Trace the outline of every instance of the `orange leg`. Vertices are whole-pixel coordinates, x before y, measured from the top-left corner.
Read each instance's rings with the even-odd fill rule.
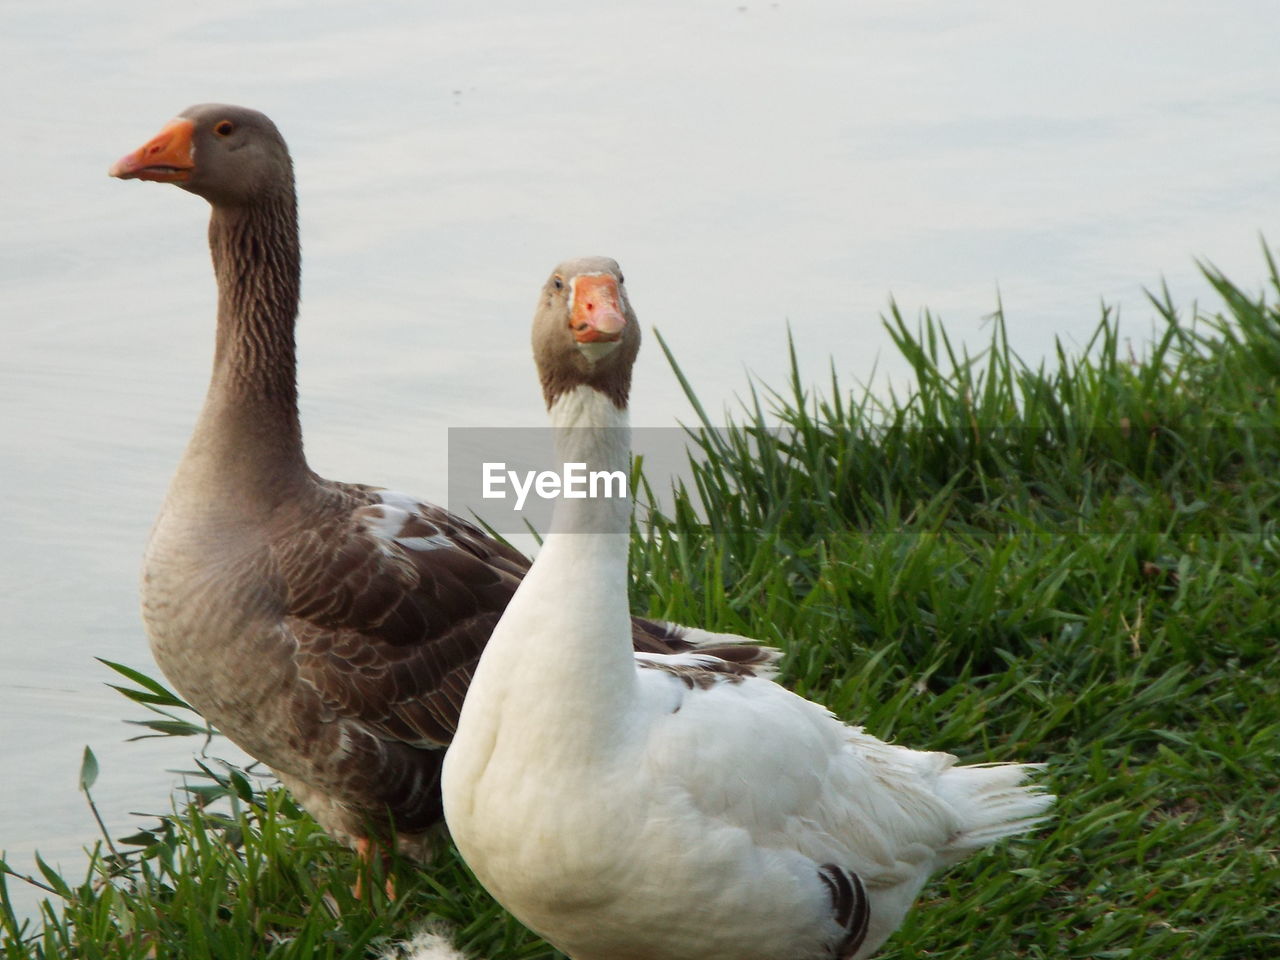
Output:
[[[366,837],[360,837],[356,843],[356,851],[359,868],[359,873],[352,893],[358,901],[364,899],[363,887],[366,876],[372,876],[375,859],[380,860],[385,875],[384,892],[390,902],[396,900],[395,879],[390,870],[390,858],[376,842]]]

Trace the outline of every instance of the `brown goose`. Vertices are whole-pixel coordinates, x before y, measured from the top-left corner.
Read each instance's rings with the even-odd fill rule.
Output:
[[[458,517],[399,493],[323,479],[307,468],[296,402],[294,326],[298,307],[300,259],[291,158],[276,126],[259,111],[208,103],[187,109],[145,145],[112,165],[111,176],[176,184],[211,203],[209,238],[218,289],[217,331],[212,376],[205,402],[149,541],[141,586],[144,618],[156,662],[179,692],[234,743],[269,766],[324,828],[364,854],[393,842],[408,855],[420,859],[430,852],[428,829],[441,818],[439,772],[475,663],[491,631],[529,565],[526,558]],[[636,650],[661,653],[713,647],[748,671],[766,669],[776,655],[766,647],[734,644],[737,638],[636,619],[633,632]]]

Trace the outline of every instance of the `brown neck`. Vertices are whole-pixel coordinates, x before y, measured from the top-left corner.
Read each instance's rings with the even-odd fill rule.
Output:
[[[187,456],[201,475],[222,477],[230,495],[249,494],[246,485],[258,489],[287,487],[289,480],[307,476],[297,407],[295,326],[300,286],[300,257],[295,200],[291,186],[275,197],[250,206],[214,206],[208,235],[218,288],[218,323],[213,371],[207,399]]]
[[[300,255],[295,201],[291,191],[278,198],[247,207],[215,207],[210,221],[209,238],[218,289],[218,323],[214,375],[245,401],[296,424],[295,342],[294,331],[300,288]]]

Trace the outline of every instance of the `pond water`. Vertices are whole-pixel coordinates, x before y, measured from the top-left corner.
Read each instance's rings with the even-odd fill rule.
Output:
[[[109,181],[105,167],[190,103],[214,100],[252,105],[274,116],[291,145],[298,174],[305,262],[300,347],[303,420],[312,464],[322,473],[445,499],[447,426],[542,425],[526,337],[534,296],[547,271],[563,257],[598,252],[620,259],[642,322],[662,331],[710,410],[733,406],[750,373],[777,385],[785,373],[786,324],[794,331],[806,376],[823,382],[829,357],[847,382],[904,376],[879,322],[892,295],[910,318],[929,307],[966,344],[984,343],[983,318],[1002,300],[1016,349],[1033,360],[1088,336],[1104,301],[1119,307],[1138,348],[1152,327],[1143,291],[1166,281],[1181,305],[1209,296],[1193,260],[1206,257],[1251,288],[1263,277],[1258,235],[1274,229],[1280,194],[1280,69],[1273,51],[1280,13],[1272,0],[1238,0],[1212,9],[1188,0],[1031,4],[1009,0],[855,0],[684,2],[271,2],[235,0],[193,5],[46,0],[0,8],[0,77],[9,91],[0,224],[0,460],[7,534],[0,542],[0,845],[12,866],[29,870],[34,849],[75,873],[96,830],[75,782],[83,747],[90,744],[103,764],[95,798],[116,834],[141,820],[130,812],[161,810],[193,743],[123,743],[140,712],[103,685],[113,678],[95,656],[152,669],[136,606],[137,565],[149,527],[204,391],[212,340],[213,294],[201,201],[167,186]],[[638,371],[633,406],[638,424],[663,425],[692,416],[651,337]]]

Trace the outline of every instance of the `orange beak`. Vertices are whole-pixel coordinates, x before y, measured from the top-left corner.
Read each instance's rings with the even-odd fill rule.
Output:
[[[620,295],[615,277],[607,274],[590,274],[574,277],[572,281],[572,295],[569,325],[577,342],[586,343],[619,340],[627,322],[620,305]]]
[[[109,176],[125,179],[135,179],[171,183],[181,183],[189,180],[194,164],[194,124],[191,120],[180,118],[170,122],[154,137],[140,148],[116,161],[109,169]]]

